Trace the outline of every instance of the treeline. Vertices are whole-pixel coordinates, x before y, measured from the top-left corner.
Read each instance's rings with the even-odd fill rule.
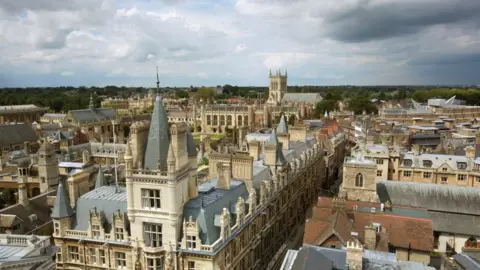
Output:
[[[465,100],[467,105],[480,105],[480,89],[458,89],[440,88],[435,89],[427,90],[417,90],[412,96],[413,99],[419,102],[425,102],[429,99],[435,98],[448,99],[456,95],[456,99]]]

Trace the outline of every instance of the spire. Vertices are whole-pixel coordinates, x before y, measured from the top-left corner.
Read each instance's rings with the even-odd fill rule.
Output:
[[[159,87],[160,84],[158,70],[158,66],[156,66],[157,76],[157,82],[156,80],[157,88],[157,95],[158,95],[160,90]]]
[[[61,180],[58,186],[57,192],[51,216],[53,218],[57,218],[57,219],[71,216],[74,214],[73,210],[70,205],[69,198],[66,193],[66,191],[63,185],[62,181]]]
[[[93,110],[95,108],[93,100],[93,94],[91,94],[89,104],[89,109]]]
[[[106,186],[107,184],[103,171],[102,167],[100,164],[99,167],[96,180],[95,189],[97,189],[103,186]]]
[[[284,114],[282,114],[280,118],[280,121],[278,126],[277,127],[277,133],[288,133],[288,125],[286,123],[285,117],[286,118]]]
[[[278,142],[276,134],[275,129],[273,129],[271,134],[270,135],[270,136],[266,142],[265,144],[268,145],[278,145]]]
[[[160,96],[157,96],[154,106],[154,112],[153,110],[151,121],[148,138],[147,145],[144,158],[144,168],[152,170],[158,167],[164,171],[167,169],[167,158],[170,141],[169,134],[168,118],[165,110]]]
[[[328,118],[328,111],[325,111],[324,116],[324,118]]]
[[[288,72],[286,68],[285,77],[289,76],[288,75]]]
[[[131,144],[127,142],[126,148],[125,157],[133,157],[132,152],[130,145]]]
[[[176,161],[175,157],[172,143],[171,142],[168,148],[168,153],[167,162],[173,162],[171,161],[175,162]]]
[[[197,152],[195,143],[189,127],[187,127],[187,148],[188,156],[195,157],[197,156]]]
[[[271,68],[269,71],[269,75],[271,78],[272,75]]]

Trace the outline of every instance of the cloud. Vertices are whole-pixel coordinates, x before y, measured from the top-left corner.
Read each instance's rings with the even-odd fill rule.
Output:
[[[235,0],[228,1],[188,0],[153,1],[116,0],[74,0],[58,1],[34,0],[0,1],[0,86],[53,85],[76,83],[80,85],[133,84],[155,86],[155,65],[159,68],[162,84],[179,86],[231,84],[254,85],[268,85],[268,69],[288,69],[289,84],[434,84],[440,82],[479,82],[480,78],[472,70],[480,70],[480,34],[478,30],[480,7],[478,0]],[[70,72],[76,76],[66,77],[64,72]]]
[[[59,75],[66,77],[72,76],[75,74],[73,72],[69,71],[64,71]]]

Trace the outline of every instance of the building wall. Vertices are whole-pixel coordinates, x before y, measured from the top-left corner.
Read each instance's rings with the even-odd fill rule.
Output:
[[[436,249],[440,252],[446,252],[447,250],[447,244],[454,248],[455,252],[460,253],[462,252],[462,248],[464,247],[465,243],[471,236],[466,235],[456,234],[440,233],[438,241],[438,249]]]
[[[349,200],[371,201],[375,201],[376,195],[376,176],[377,164],[353,164],[346,162],[343,168],[343,181],[341,187],[340,192],[345,192]],[[356,178],[358,174],[363,175],[363,186],[359,187],[356,186]]]
[[[418,251],[414,250],[403,249],[397,248],[396,250],[396,254],[397,260],[408,261],[410,261],[422,263],[425,265],[429,265],[430,263],[430,254],[427,252]]]

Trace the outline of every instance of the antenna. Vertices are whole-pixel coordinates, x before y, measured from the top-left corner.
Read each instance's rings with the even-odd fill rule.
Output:
[[[117,193],[120,191],[118,183],[118,179],[117,164],[117,160],[116,143],[116,139],[115,124],[115,120],[112,121],[113,130],[113,134],[114,150],[114,162],[115,180],[115,192]]]
[[[158,70],[158,66],[156,66],[157,80],[156,82],[157,86],[157,95],[158,95],[160,91],[159,86],[160,84]]]

